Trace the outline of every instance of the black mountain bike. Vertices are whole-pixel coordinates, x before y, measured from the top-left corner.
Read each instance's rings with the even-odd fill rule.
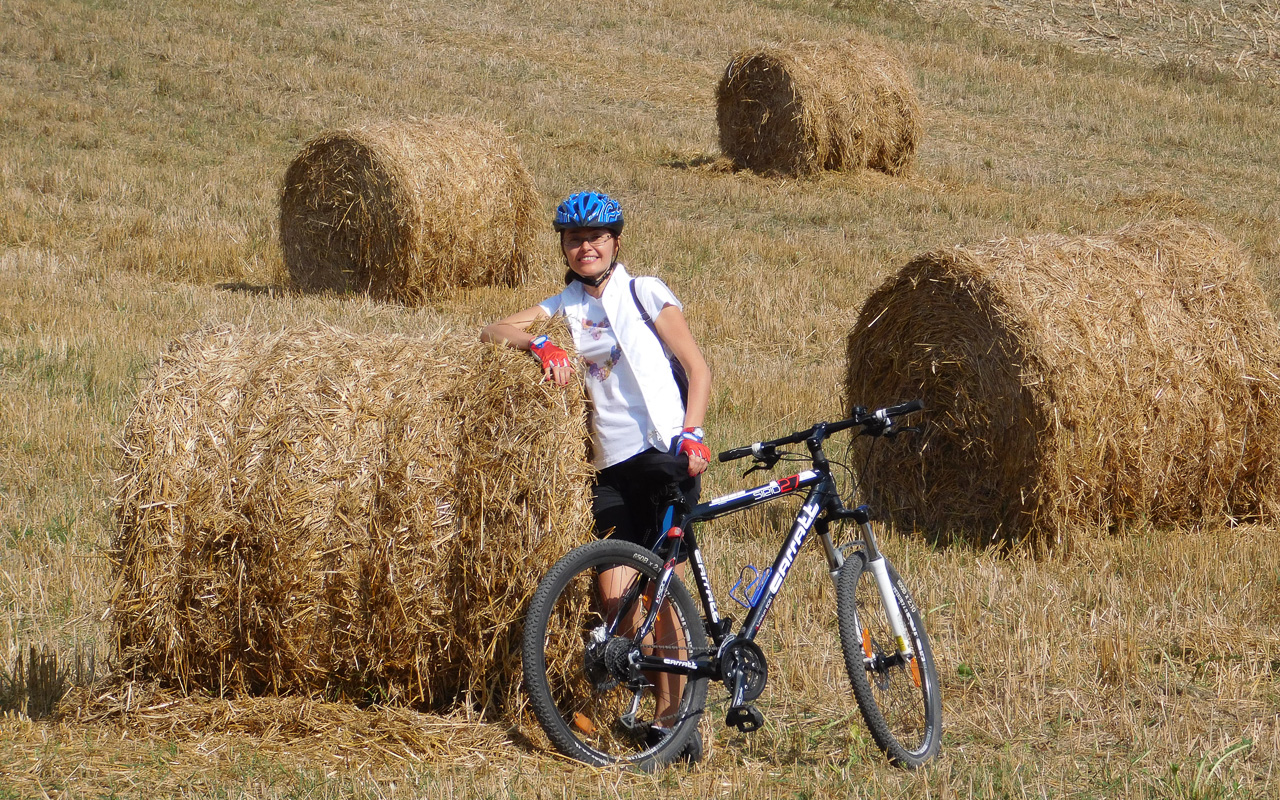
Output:
[[[812,461],[812,469],[687,508],[673,486],[653,551],[628,542],[603,540],[580,546],[558,561],[538,586],[526,618],[522,652],[525,683],[537,719],[557,749],[565,755],[594,765],[627,764],[650,770],[679,758],[699,725],[710,680],[722,682],[732,696],[725,723],[747,733],[762,727],[763,716],[751,703],[764,691],[768,674],[767,658],[755,639],[803,543],[815,529],[824,549],[835,585],[841,647],[855,698],[876,743],[896,765],[915,768],[938,753],[941,731],[941,704],[936,666],[918,608],[897,573],[878,548],[867,506],[845,507],[822,446],[830,435],[859,426],[861,435],[886,436],[917,429],[897,427],[895,418],[924,408],[920,400],[870,412],[858,407],[849,418],[718,454],[720,462],[752,457],[754,469],[770,469],[783,459]],[[747,509],[804,489],[809,491],[773,564],[744,591],[748,613],[740,628],[720,613],[694,532],[694,524]],[[674,570],[686,547],[703,614]],[[837,546],[832,540],[831,522],[853,519],[861,537]],[[802,442],[808,446],[808,456],[777,449]]]

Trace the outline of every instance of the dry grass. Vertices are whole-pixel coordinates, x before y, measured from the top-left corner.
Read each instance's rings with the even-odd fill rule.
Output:
[[[44,644],[64,662],[77,649],[107,653],[113,442],[164,346],[177,335],[227,325],[277,330],[323,322],[361,335],[412,337],[468,329],[556,292],[555,276],[536,269],[523,287],[447,289],[420,308],[247,290],[285,281],[277,223],[281,175],[315,133],[377,120],[461,115],[503,126],[548,200],[585,185],[605,186],[628,204],[627,264],[665,277],[683,300],[717,377],[708,427],[714,447],[740,444],[839,413],[845,337],[868,294],[909,257],[960,243],[1047,233],[1083,235],[1174,212],[1213,226],[1250,255],[1269,305],[1280,309],[1280,122],[1274,90],[1264,82],[1207,80],[1204,73],[1091,55],[947,16],[925,21],[901,4],[656,2],[548,10],[527,0],[456,4],[88,3],[77,0],[4,0],[0,5],[0,535],[0,665]],[[12,714],[0,722],[0,794],[295,797],[514,796],[1275,797],[1277,594],[1273,528],[1155,532],[1140,527],[1121,538],[1082,540],[1074,553],[1043,561],[896,542],[890,552],[922,595],[946,676],[944,758],[918,775],[887,769],[852,713],[837,653],[830,587],[817,557],[803,554],[762,638],[774,672],[762,701],[768,725],[752,739],[707,724],[711,756],[702,768],[647,777],[594,771],[552,759],[503,727],[459,727],[459,716],[365,716],[352,726],[389,748],[351,757],[344,734],[288,720],[354,712],[325,705],[252,708],[257,733],[235,721],[239,701],[196,699],[143,727],[122,717],[37,723]],[[719,169],[713,90],[732,54],[770,42],[819,38],[865,37],[903,58],[930,128],[907,176],[828,172],[800,182]],[[708,525],[718,587],[730,584],[742,562],[770,558],[782,512]],[[457,750],[416,763],[406,745],[438,734]],[[713,468],[708,492],[741,485],[730,470]]]
[[[930,410],[928,429],[913,450],[877,448],[866,468],[874,502],[906,529],[922,531],[936,541],[1024,543],[1040,551],[1066,547],[1087,531],[1123,530],[1135,524],[1213,526],[1244,520],[1276,520],[1280,507],[1280,336],[1243,252],[1210,229],[1174,220],[1135,224],[1108,235],[1072,238],[1050,235],[961,247],[917,256],[870,296],[849,336],[847,389],[851,404],[877,392],[898,399],[924,398]]]
[[[724,692],[711,693],[709,761],[697,770],[646,776],[588,769],[545,757],[505,728],[462,715],[430,716],[389,708],[366,709],[299,698],[223,700],[175,695],[144,686],[106,687],[74,694],[58,722],[39,726],[14,717],[5,720],[0,769],[15,791],[64,788],[74,796],[152,785],[157,793],[183,797],[248,785],[259,796],[382,796],[490,792],[553,797],[799,794],[824,792],[842,784],[855,796],[999,797],[1004,796],[1271,797],[1277,778],[1272,757],[1280,735],[1271,693],[1280,656],[1280,637],[1273,628],[1280,568],[1270,530],[1246,527],[1235,531],[1085,540],[1068,557],[1047,561],[958,550],[938,552],[904,540],[889,540],[888,553],[913,577],[940,658],[947,745],[941,760],[915,774],[888,769],[866,733],[843,685],[830,584],[818,557],[799,561],[766,636],[772,665],[771,686],[760,702],[768,725],[752,737],[730,734],[716,723],[725,710]],[[712,539],[722,555],[712,566],[719,579],[740,559],[759,561],[768,548],[756,539],[768,522],[742,537],[723,529]]]
[[[744,51],[732,57],[716,89],[716,112],[721,148],[737,166],[767,173],[808,174],[825,169],[845,171],[868,168],[894,175],[902,174],[913,162],[922,130],[919,105],[905,68],[894,56],[876,46],[854,41],[797,42],[778,47]]]
[[[1153,64],[1164,73],[1206,80],[1262,80],[1274,85],[1280,82],[1280,14],[1273,4],[1194,0],[1120,0],[1108,3],[1079,0],[1058,0],[1011,3],[963,3],[917,0],[913,5],[924,15],[935,18],[959,11],[985,25],[1007,29],[1034,39],[1054,42],[1079,52],[1096,53]]]
[[[368,291],[373,297],[418,305],[448,287],[492,285],[513,286],[524,282],[531,272],[541,204],[531,178],[509,138],[490,124],[464,119],[433,119],[328,131],[307,143],[285,172],[280,211],[281,248],[292,286],[304,291]]]

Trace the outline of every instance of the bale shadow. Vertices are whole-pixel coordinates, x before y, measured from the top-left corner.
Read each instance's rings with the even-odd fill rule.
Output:
[[[660,162],[661,166],[677,169],[706,172],[732,173],[740,170],[732,160],[725,155],[697,154],[699,155],[673,157]]]
[[[12,669],[0,662],[0,717],[15,711],[34,721],[53,717],[59,702],[71,689],[92,684],[95,680],[97,665],[96,651],[78,646],[71,652],[60,652],[43,644],[38,647],[33,643],[28,645],[25,654],[20,647]]]
[[[216,283],[214,288],[225,291],[236,291],[258,295],[266,295],[273,298],[285,296],[291,292],[287,286],[272,284],[261,285],[253,284],[243,281]]]

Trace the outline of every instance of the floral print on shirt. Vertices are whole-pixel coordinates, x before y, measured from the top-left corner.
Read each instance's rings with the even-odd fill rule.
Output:
[[[622,352],[620,346],[615,344],[611,349],[608,358],[602,363],[598,363],[584,358],[589,375],[597,380],[602,382],[607,379],[612,372],[617,363],[621,360]]]
[[[583,319],[583,327],[585,332],[590,334],[594,340],[599,340],[603,334],[603,329],[611,328],[610,321],[606,318],[598,322],[587,319]]]

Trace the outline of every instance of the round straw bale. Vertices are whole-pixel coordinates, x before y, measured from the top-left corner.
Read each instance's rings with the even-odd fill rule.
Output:
[[[307,143],[287,169],[281,196],[280,227],[284,259],[292,285],[300,291],[366,291],[376,298],[415,305],[447,287],[522,284],[530,273],[539,210],[536,189],[511,140],[494,126],[472,120],[440,120],[404,122],[328,131]]]
[[[1130,225],[1108,235],[1071,238],[1053,235],[994,242],[919,255],[871,295],[848,339],[847,391],[852,404],[869,404],[922,396],[929,408],[925,433],[910,447],[902,440],[873,449],[865,479],[874,503],[904,527],[917,529],[936,540],[967,539],[973,542],[1027,543],[1039,552],[1067,546],[1074,531],[1113,529],[1135,523],[1196,526],[1246,519],[1275,519],[1280,501],[1280,334],[1242,251],[1205,226],[1173,220]]]
[[[741,51],[731,59],[716,90],[717,116],[721,149],[739,167],[764,172],[807,174],[826,169],[844,171],[869,168],[895,175],[905,172],[913,160],[922,129],[920,109],[906,71],[896,58],[874,45],[849,41],[799,42],[780,47]]]
[[[111,599],[119,655],[127,673],[217,695],[299,693],[442,708],[464,697],[477,707],[496,710],[509,706],[518,680],[518,631],[528,599],[546,568],[569,548],[590,538],[587,438],[583,395],[541,382],[535,361],[514,350],[440,334],[429,339],[354,334],[321,326],[274,333],[226,328],[186,336],[164,355],[126,424],[113,545],[119,577]]]

